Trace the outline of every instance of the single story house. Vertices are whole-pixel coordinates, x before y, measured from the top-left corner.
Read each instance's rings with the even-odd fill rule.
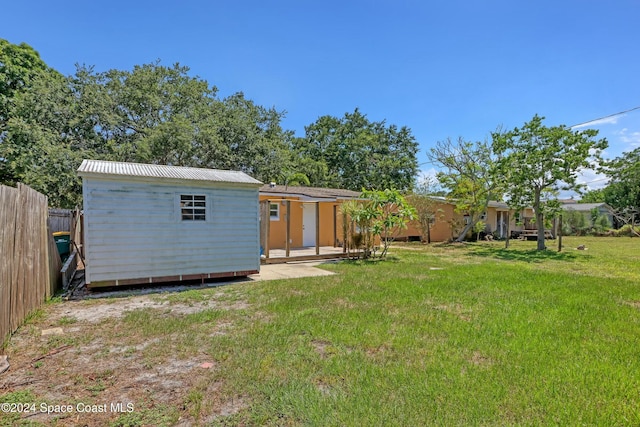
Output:
[[[111,286],[191,280],[203,280],[222,277],[244,276],[258,272],[260,267],[258,191],[262,183],[242,172],[222,170],[91,160],[84,160],[78,170],[83,182],[84,232],[84,244],[86,260],[86,282],[89,287]]]
[[[289,224],[289,247],[294,248],[321,246],[339,246],[343,243],[342,218],[340,211],[340,205],[346,200],[356,199],[360,197],[360,193],[355,191],[338,189],[278,185],[271,183],[261,187],[259,191],[259,198],[265,212],[268,210],[268,215],[263,215],[263,218],[268,216],[268,248],[273,249],[286,249],[287,231],[287,221]]]
[[[532,208],[526,208],[517,213],[504,202],[490,201],[486,211],[482,219],[485,224],[485,233],[492,234],[499,238],[506,238],[507,233],[518,232],[537,229],[533,220],[535,216]],[[444,197],[434,196],[435,204],[435,215],[430,227],[431,242],[443,242],[456,238],[469,219],[464,213],[456,212],[454,202]],[[421,231],[417,221],[410,221],[406,229],[400,231],[397,237],[398,240],[412,240],[417,241],[421,240]]]

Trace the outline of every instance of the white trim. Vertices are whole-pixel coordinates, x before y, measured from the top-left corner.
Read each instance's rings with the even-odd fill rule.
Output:
[[[185,191],[182,191],[175,194],[176,218],[179,223],[186,224],[197,224],[206,223],[210,221],[211,215],[211,198],[207,194],[192,192],[188,191],[191,189],[185,189]],[[204,220],[188,219],[184,219],[182,216],[182,208],[181,204],[182,200],[182,196],[204,197],[204,214],[205,216]],[[195,210],[195,206],[190,208]]]
[[[269,201],[269,215],[270,221],[279,221],[280,219],[280,203],[272,201]],[[272,216],[271,213],[271,206],[275,206],[276,208],[277,214],[276,216]]]

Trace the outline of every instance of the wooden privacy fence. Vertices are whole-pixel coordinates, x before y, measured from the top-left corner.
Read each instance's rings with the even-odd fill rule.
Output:
[[[0,185],[0,348],[4,346],[8,337],[17,329],[27,316],[53,294],[60,281],[61,261],[52,235],[48,227],[48,207],[47,197],[22,184],[15,188]]]
[[[68,209],[59,209],[53,208],[48,210],[49,214],[48,222],[50,230],[53,233],[61,231],[65,231],[67,232],[71,231],[72,217],[72,210]]]

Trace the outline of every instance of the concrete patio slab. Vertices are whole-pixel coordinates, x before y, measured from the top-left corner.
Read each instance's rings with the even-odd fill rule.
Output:
[[[255,275],[248,276],[249,279],[257,281],[286,279],[306,277],[325,276],[336,274],[332,272],[318,268],[316,267],[322,262],[302,262],[298,263],[269,264],[260,266],[260,273]]]

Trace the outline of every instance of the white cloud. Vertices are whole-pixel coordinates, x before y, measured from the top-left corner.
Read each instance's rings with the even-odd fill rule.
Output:
[[[579,184],[583,184],[584,186],[583,192],[593,190],[604,188],[608,184],[609,178],[605,175],[598,172],[592,169],[583,169],[578,174],[576,181]],[[573,198],[576,199],[580,199],[580,194],[573,190],[561,190],[558,198],[565,199]]]
[[[609,179],[606,175],[599,173],[594,170],[590,169],[583,169],[579,174],[577,181],[580,184],[585,184],[588,190],[593,190],[602,188],[606,186],[609,180]]]
[[[589,127],[592,127],[600,125],[617,124],[620,117],[624,117],[624,115],[621,115],[617,116],[599,119],[587,122],[574,126],[571,127],[571,129],[577,129]]]
[[[619,137],[620,141],[629,145],[631,149],[636,148],[640,146],[640,131],[637,131],[629,133],[627,128],[623,128],[623,129],[615,133]]]

